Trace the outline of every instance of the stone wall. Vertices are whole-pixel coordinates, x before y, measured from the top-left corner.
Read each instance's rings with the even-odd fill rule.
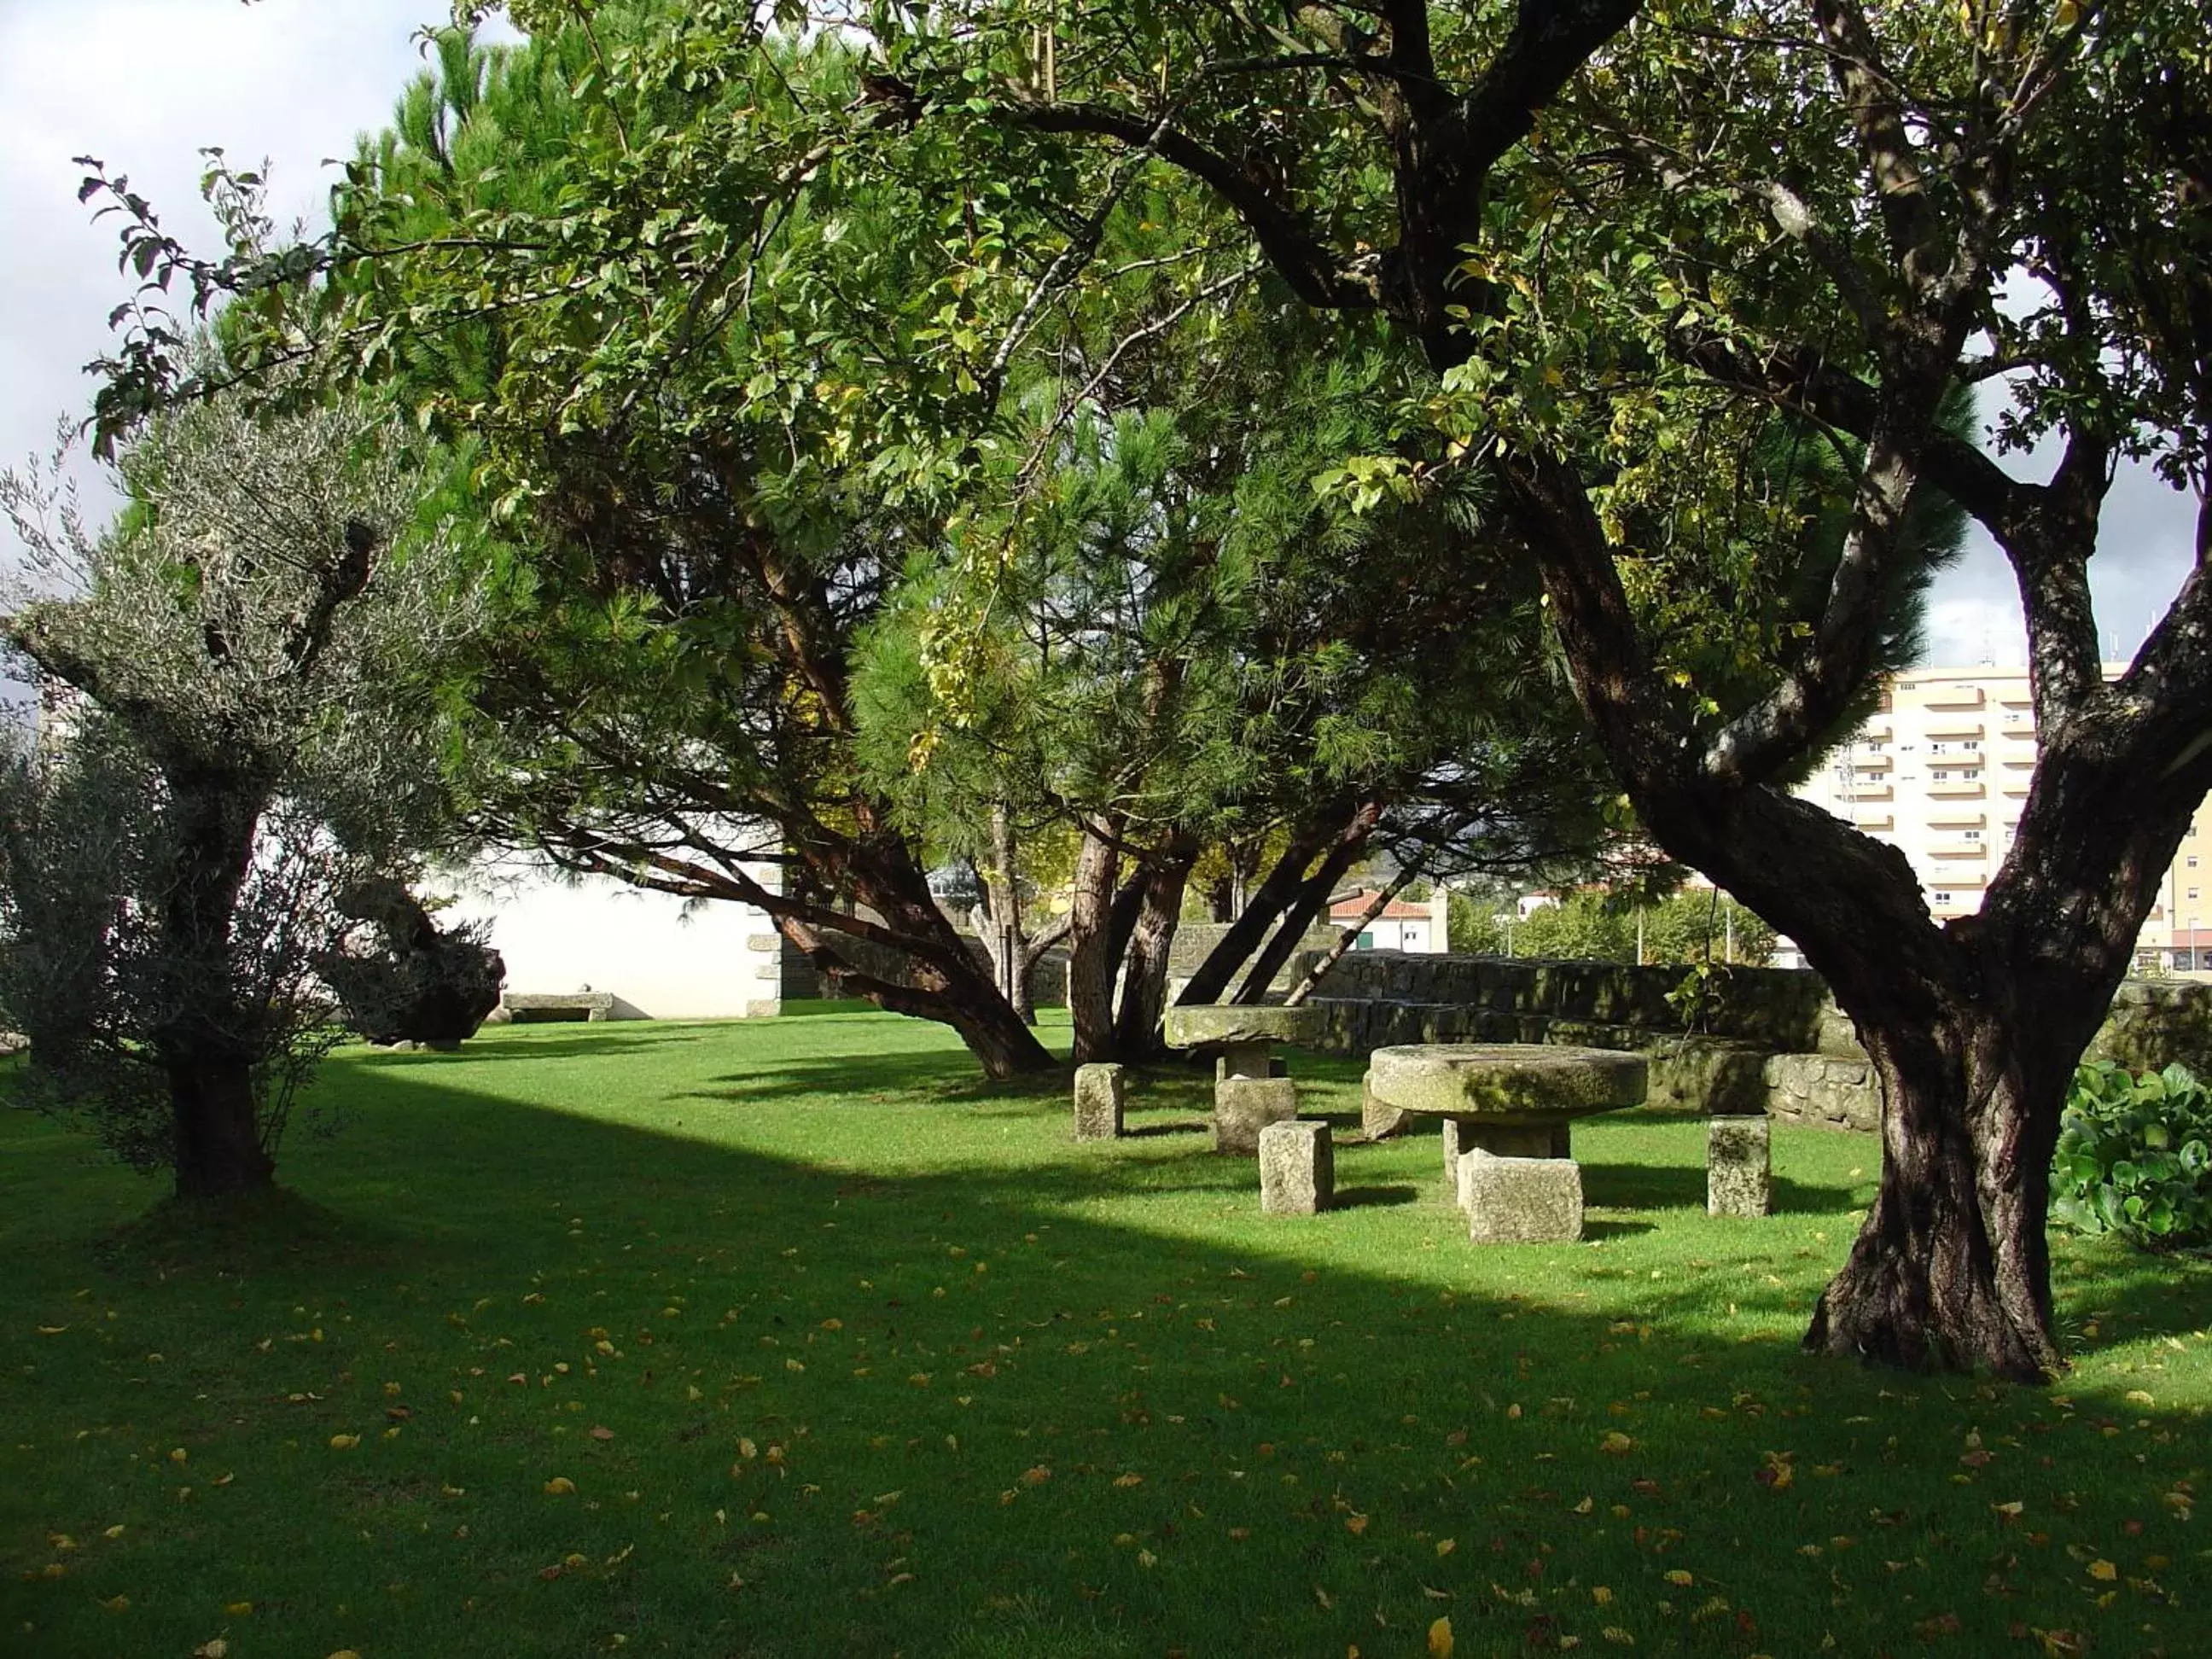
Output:
[[[1881,1122],[1881,1085],[1848,1018],[1830,1000],[1818,975],[1802,970],[1717,968],[1702,1004],[1670,997],[1687,977],[1684,968],[1371,952],[1346,957],[1323,981],[1311,1004],[1326,1014],[1325,1051],[1361,1056],[1378,1047],[1420,1042],[1552,1042],[1644,1051],[1650,1064],[1650,1100],[1722,1115],[1765,1114],[1808,1127],[1876,1132]],[[2212,983],[2130,980],[2117,994],[2110,1015],[2087,1052],[2139,1069],[2177,1061],[2212,1078]]]
[[[1641,1034],[1641,1041],[1598,1042],[1595,1046],[1639,1046],[1654,1033],[1686,1033],[1757,1043],[1772,1051],[1816,1050],[1823,1045],[1826,995],[1820,978],[1808,971],[1715,966],[1700,996],[1683,993],[1691,971],[1678,964],[1642,967],[1620,963],[1372,951],[1346,954],[1317,988],[1316,999],[1463,1007],[1488,1016],[1512,1016],[1525,1032],[1564,1022],[1577,1026],[1624,1028]],[[1434,1040],[1593,1042],[1587,1036],[1482,1036]]]

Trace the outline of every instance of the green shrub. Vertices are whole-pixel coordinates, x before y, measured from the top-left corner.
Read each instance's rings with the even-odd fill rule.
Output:
[[[2065,1109],[2053,1165],[2051,1213],[2056,1220],[2087,1233],[2117,1232],[2143,1249],[2168,1249],[2212,1243],[2212,1097],[2192,1074],[2179,1064],[2136,1075],[2110,1061],[2089,1061],[2078,1067]]]

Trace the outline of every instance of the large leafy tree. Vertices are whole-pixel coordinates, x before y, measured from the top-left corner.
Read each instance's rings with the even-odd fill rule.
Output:
[[[1434,370],[1437,424],[1480,451],[1500,493],[1498,526],[1542,577],[1553,626],[1593,727],[1650,833],[1799,940],[1856,1020],[1886,1086],[1882,1191],[1807,1338],[1819,1350],[2039,1377],[2057,1364],[2044,1229],[2050,1157],[2068,1075],[2125,968],[2160,875],[2212,775],[2212,592],[2197,572],[2117,684],[2101,675],[2086,573],[2115,459],[2140,453],[2201,491],[2212,463],[2212,302],[2207,297],[2212,71],[2195,5],[1725,3],[1646,10],[1634,1],[1442,6],[1386,2],[1274,15],[1233,5],[1184,13],[1116,4],[939,9],[901,38],[895,61],[952,124],[965,120],[978,79],[1000,88],[996,119],[1073,141],[1095,182],[1139,157],[1200,182],[1283,281],[1317,312],[1386,321]],[[1994,536],[2021,579],[2042,754],[2017,839],[1978,917],[1939,926],[1900,854],[1789,795],[1786,781],[1865,688],[1916,500],[1939,487]],[[1777,410],[1836,440],[1844,524],[1830,580],[1792,605],[1770,550],[1797,532],[1788,497],[1743,488]],[[1942,411],[1962,380],[2003,389],[2007,437],[2043,436],[2062,457],[2047,483],[2011,470],[1942,428]],[[1030,68],[1043,37],[1055,41],[1049,85]]]

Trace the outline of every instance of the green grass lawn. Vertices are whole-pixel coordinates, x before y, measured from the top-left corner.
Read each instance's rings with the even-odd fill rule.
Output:
[[[1778,1216],[1753,1224],[1705,1216],[1700,1122],[1635,1113],[1577,1130],[1593,1224],[1583,1245],[1475,1249],[1444,1197],[1433,1137],[1338,1148],[1340,1209],[1314,1220],[1261,1218],[1253,1164],[1210,1155],[1196,1072],[1142,1079],[1125,1141],[1074,1146],[1063,1089],[988,1089],[944,1032],[884,1016],[843,1013],[740,1025],[548,1026],[489,1033],[459,1056],[343,1054],[317,1090],[342,1132],[287,1146],[284,1200],[221,1232],[151,1209],[160,1191],[46,1120],[0,1111],[0,1651],[28,1655],[228,1656],[692,1655],[1421,1656],[1446,1618],[1458,1653],[2205,1653],[2212,1540],[2193,1519],[2212,1459],[2212,1267],[2061,1240],[2057,1281],[2076,1368],[2055,1390],[1880,1373],[1800,1357],[1796,1339],[1874,1188],[1875,1146],[1859,1137],[1778,1130]],[[1357,1066],[1303,1063],[1311,1106],[1357,1121]]]

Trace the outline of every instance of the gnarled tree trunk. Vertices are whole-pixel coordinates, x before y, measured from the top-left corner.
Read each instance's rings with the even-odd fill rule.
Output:
[[[1115,1059],[1114,1000],[1118,957],[1113,923],[1119,855],[1109,826],[1085,822],[1073,883],[1068,981],[1068,1002],[1073,1034],[1073,1054],[1077,1063]]]
[[[1124,1061],[1152,1059],[1164,1051],[1160,1026],[1165,1006],[1172,945],[1190,872],[1198,849],[1188,839],[1178,839],[1147,862],[1140,875],[1139,906],[1122,959],[1121,997],[1115,1017],[1116,1055]]]
[[[240,1006],[234,985],[230,937],[234,913],[249,868],[265,793],[258,788],[179,761],[164,769],[171,796],[169,890],[159,914],[173,1013],[153,1034],[167,1076],[173,1117],[175,1191],[183,1198],[233,1196],[273,1185],[274,1164],[263,1145],[253,1071],[261,1019],[256,1011]]]

